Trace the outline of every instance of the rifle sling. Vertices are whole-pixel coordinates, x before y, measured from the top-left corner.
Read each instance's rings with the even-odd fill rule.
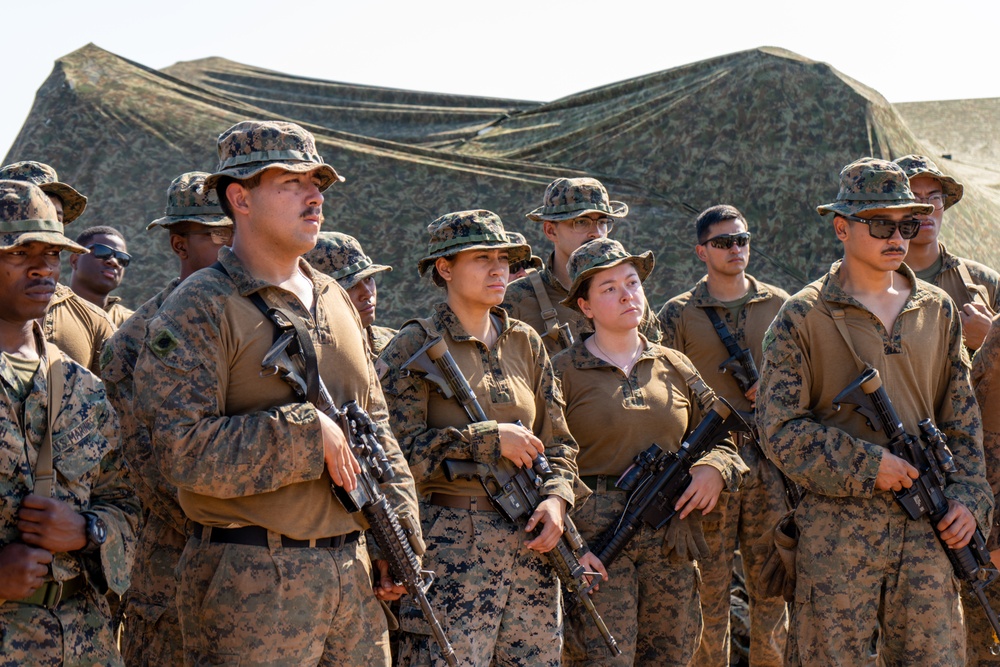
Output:
[[[39,449],[34,474],[33,494],[45,497],[51,497],[54,483],[53,454],[52,440],[55,421],[60,408],[64,386],[64,382],[61,352],[51,343],[45,342],[47,390],[48,404],[48,427]]]
[[[740,347],[735,337],[730,331],[722,319],[715,310],[714,306],[703,309],[714,326],[716,332],[730,355],[738,357],[743,351]]]
[[[545,329],[544,335],[560,343],[559,334],[559,329],[560,323],[558,319],[557,311],[550,300],[540,273],[535,268],[528,268],[526,273],[539,305]]]
[[[991,316],[996,314],[992,306],[989,302],[988,293],[985,287],[974,282],[968,269],[964,262],[958,258],[958,271],[970,298],[972,302],[978,301],[986,307]]]

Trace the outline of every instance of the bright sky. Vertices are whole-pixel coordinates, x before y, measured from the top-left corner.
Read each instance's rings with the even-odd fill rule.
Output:
[[[89,42],[148,67],[161,68],[179,61],[215,56],[286,73],[343,82],[430,91],[547,101],[601,85],[729,53],[762,46],[778,46],[829,64],[881,92],[891,102],[1000,96],[1000,55],[996,43],[1000,3],[967,0],[867,3],[761,0],[727,0],[683,2],[679,0],[554,1],[406,0],[298,0],[198,1],[50,0],[46,2],[4,1],[0,14],[5,27],[2,49],[5,62],[0,110],[0,156],[5,155],[29,112],[36,91],[51,72],[55,60]],[[868,15],[852,9],[871,7]]]

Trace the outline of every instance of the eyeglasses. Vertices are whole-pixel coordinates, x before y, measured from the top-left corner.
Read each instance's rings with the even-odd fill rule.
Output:
[[[839,215],[845,219],[866,224],[868,228],[870,236],[875,239],[884,240],[891,238],[898,229],[903,239],[913,239],[919,233],[920,227],[920,221],[916,219],[905,219],[900,221],[896,221],[879,218],[866,219],[851,215],[841,214]]]
[[[132,256],[127,253],[120,251],[101,243],[94,243],[86,247],[95,258],[104,261],[113,257],[122,268],[128,267]]]
[[[943,193],[935,193],[926,197],[914,196],[915,200],[920,203],[931,204],[936,209],[940,210],[944,208],[946,197]]]
[[[734,244],[741,248],[748,245],[752,236],[750,232],[738,232],[740,233],[723,234],[706,240],[702,245],[710,245],[715,248],[720,249],[730,249]]]
[[[614,219],[606,216],[598,218],[593,218],[585,216],[564,221],[568,224],[572,225],[573,231],[579,233],[588,232],[593,228],[597,228],[604,227],[606,232],[610,232],[613,228],[615,223]]]
[[[509,267],[509,274],[515,274],[523,270],[527,270],[528,268],[532,268],[531,260],[522,260],[522,261],[511,263]]]
[[[181,236],[200,235],[207,235],[211,237],[212,242],[216,245],[229,245],[231,242],[233,237],[233,233],[232,229],[226,228],[220,228],[203,231],[191,231],[181,234]]]

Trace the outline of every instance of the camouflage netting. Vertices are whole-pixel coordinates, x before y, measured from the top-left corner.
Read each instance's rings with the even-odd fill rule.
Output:
[[[397,269],[380,277],[380,324],[397,325],[410,316],[426,313],[437,288],[417,279],[416,260],[425,253],[427,223],[449,211],[484,208],[498,212],[510,228],[524,232],[538,254],[547,255],[539,224],[526,220],[523,214],[540,204],[545,185],[558,176],[595,176],[604,182],[612,197],[630,205],[629,222],[613,232],[633,252],[654,249],[658,265],[647,284],[654,307],[691,285],[704,271],[692,252],[694,212],[718,202],[731,203],[745,211],[755,234],[752,273],[792,291],[825,271],[840,249],[814,207],[835,198],[840,167],[865,154],[888,159],[921,152],[938,159],[934,144],[919,143],[893,107],[877,93],[827,66],[782,50],[767,48],[737,53],[595,89],[546,104],[375,88],[293,77],[215,58],[173,65],[161,73],[89,45],[58,60],[4,163],[31,158],[53,164],[63,179],[91,198],[86,213],[66,230],[71,237],[88,225],[109,224],[123,229],[135,258],[120,293],[134,307],[174,276],[176,267],[162,230],[143,231],[148,221],[163,215],[166,185],[182,171],[214,170],[216,135],[234,123],[249,118],[276,118],[296,121],[315,133],[320,152],[348,180],[329,189],[324,208],[329,227],[358,237],[373,260]],[[964,201],[947,215],[945,237],[954,252],[1000,267],[1000,247],[993,242],[991,199],[978,180],[968,179]]]

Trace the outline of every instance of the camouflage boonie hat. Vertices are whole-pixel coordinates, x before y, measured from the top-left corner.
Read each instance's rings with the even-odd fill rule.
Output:
[[[558,178],[548,185],[543,198],[543,205],[526,214],[527,218],[536,222],[569,220],[591,213],[601,213],[616,218],[624,218],[628,213],[628,207],[624,202],[610,200],[606,189],[598,180],[591,178]]]
[[[965,188],[952,177],[944,175],[930,159],[924,156],[916,155],[908,155],[894,160],[904,171],[909,179],[920,176],[926,176],[934,178],[940,182],[945,199],[944,209],[948,209],[962,199]]]
[[[67,184],[59,182],[56,170],[52,167],[46,164],[34,161],[23,161],[0,167],[0,179],[29,182],[38,186],[47,194],[58,196],[63,204],[63,224],[69,224],[81,216],[87,206],[87,198]]]
[[[471,210],[445,214],[432,222],[427,229],[430,235],[427,255],[418,261],[418,273],[422,276],[438,257],[451,256],[463,251],[478,249],[509,249],[509,262],[523,261],[530,257],[530,248],[526,245],[512,242],[505,231],[500,217],[495,213],[485,210]]]
[[[531,249],[524,235],[518,232],[508,231],[506,233],[511,242],[522,245],[528,246],[530,254]],[[543,269],[544,265],[543,260],[539,257],[532,254],[528,260],[529,266],[539,271]],[[511,260],[511,264],[518,263]]]
[[[909,181],[903,169],[895,163],[866,156],[849,164],[840,171],[840,187],[836,202],[819,206],[817,210],[820,215],[832,214],[851,215],[870,210],[895,210],[906,209],[915,214],[924,214],[933,212],[933,206],[917,203],[909,187]]]
[[[0,180],[0,250],[4,251],[34,242],[49,244],[75,253],[88,254],[88,250],[64,235],[64,224],[58,221],[55,207],[45,192],[38,186],[30,182],[11,180]]]
[[[321,180],[319,187],[322,192],[336,181],[341,183],[344,179],[318,154],[313,135],[297,124],[283,121],[242,121],[223,132],[218,139],[219,163],[215,172],[206,178],[205,189],[214,190],[220,177],[226,176],[238,180],[248,179],[269,168],[276,168],[299,173],[316,171]]]
[[[651,250],[639,255],[630,255],[619,241],[608,238],[600,238],[589,241],[574,251],[570,257],[567,267],[572,283],[566,298],[561,301],[563,305],[579,310],[577,302],[583,282],[589,277],[601,271],[612,268],[627,261],[635,265],[640,281],[645,281],[653,269],[655,261]]]
[[[209,173],[196,171],[183,174],[173,180],[167,190],[167,204],[164,216],[154,220],[147,225],[146,229],[149,230],[156,226],[168,228],[175,224],[189,221],[208,226],[232,226],[233,222],[223,212],[214,189],[204,189],[205,180]]]
[[[367,256],[358,240],[351,236],[338,232],[320,232],[315,247],[307,253],[303,257],[311,266],[333,278],[346,290],[379,272],[392,271],[392,266],[376,264]]]

